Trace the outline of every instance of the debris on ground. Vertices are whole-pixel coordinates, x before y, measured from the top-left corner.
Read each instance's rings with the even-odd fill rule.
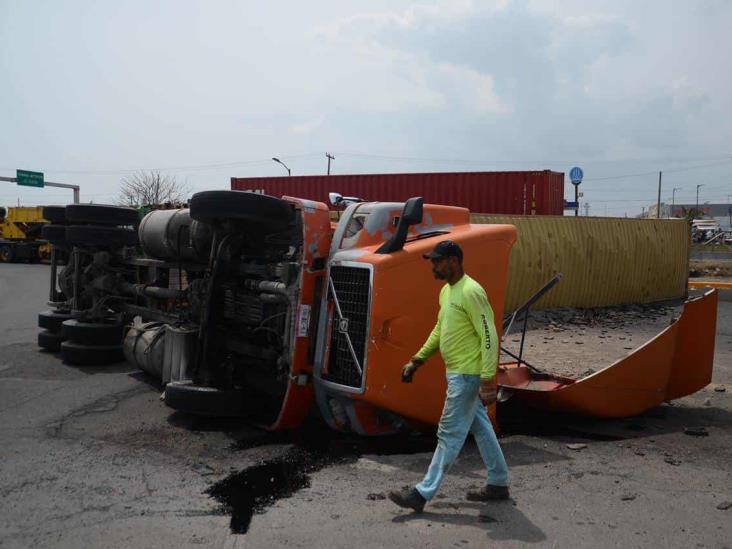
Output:
[[[637,495],[638,494],[627,493],[629,494],[623,494],[620,499],[623,501],[631,501],[636,499]]]
[[[680,301],[672,304],[627,305],[592,309],[575,309],[569,308],[531,311],[527,326],[526,340],[522,357],[529,363],[548,373],[578,379],[587,376],[588,366],[600,366],[593,369],[599,370],[626,356],[644,342],[654,337],[668,326],[674,318],[679,316],[683,307]],[[518,354],[520,329],[515,326],[505,342],[508,349]]]
[[[732,508],[732,501],[724,501],[717,505],[717,509],[722,510],[727,510],[731,508]]]
[[[572,443],[566,445],[568,449],[572,450],[577,451],[587,448],[587,444],[581,443]]]
[[[716,386],[714,389],[715,392],[725,392],[726,390],[727,389],[723,386]]]
[[[705,427],[688,427],[684,429],[684,434],[694,436],[700,437],[709,435],[709,433]]]
[[[385,494],[381,493],[369,493],[367,497],[368,500],[374,501],[379,500],[383,500],[386,498]]]
[[[193,465],[193,470],[203,476],[213,475],[216,472],[213,468],[205,464],[198,463]]]
[[[680,461],[674,458],[668,457],[664,459],[665,464],[666,463],[674,466],[678,466],[682,463]]]

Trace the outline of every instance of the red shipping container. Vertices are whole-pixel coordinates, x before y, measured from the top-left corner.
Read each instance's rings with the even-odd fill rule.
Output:
[[[291,196],[315,200],[328,204],[328,192],[336,192],[342,195],[362,198],[368,201],[402,202],[413,196],[422,196],[426,203],[440,204],[467,207],[474,213],[533,215],[562,215],[564,200],[564,173],[545,170],[541,171],[429,173],[333,175],[231,178],[231,188],[235,190],[257,190],[273,196]]]

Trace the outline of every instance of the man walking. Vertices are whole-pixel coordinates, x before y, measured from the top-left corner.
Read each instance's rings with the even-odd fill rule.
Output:
[[[487,470],[487,483],[481,489],[467,492],[467,500],[482,501],[507,499],[509,478],[507,465],[486,410],[496,399],[496,372],[500,347],[495,326],[493,312],[483,288],[463,271],[463,251],[457,243],[447,240],[437,244],[433,251],[423,257],[431,260],[435,278],[447,281],[439,295],[440,309],[435,327],[420,350],[402,370],[402,381],[409,383],[418,369],[439,349],[446,367],[447,396],[438,428],[438,444],[426,476],[415,488],[407,488],[389,493],[390,499],[399,506],[421,512],[425,504],[435,496],[446,473],[464,445],[468,432],[472,432]]]

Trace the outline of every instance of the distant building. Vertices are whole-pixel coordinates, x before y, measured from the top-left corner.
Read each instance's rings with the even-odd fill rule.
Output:
[[[719,225],[722,229],[728,230],[732,229],[730,225],[730,208],[732,208],[732,204],[710,204],[706,203],[699,205],[699,209],[704,217],[716,220]],[[696,208],[696,204],[677,204],[672,207],[670,212],[672,217],[685,217],[687,212]]]

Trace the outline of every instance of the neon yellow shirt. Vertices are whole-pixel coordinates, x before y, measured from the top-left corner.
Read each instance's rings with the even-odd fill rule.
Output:
[[[445,284],[441,290],[439,298],[440,308],[436,324],[424,345],[415,356],[425,361],[439,349],[448,372],[472,375],[479,375],[483,379],[492,379],[496,373],[500,345],[496,331],[493,312],[484,289],[472,278],[465,274],[455,285]]]

